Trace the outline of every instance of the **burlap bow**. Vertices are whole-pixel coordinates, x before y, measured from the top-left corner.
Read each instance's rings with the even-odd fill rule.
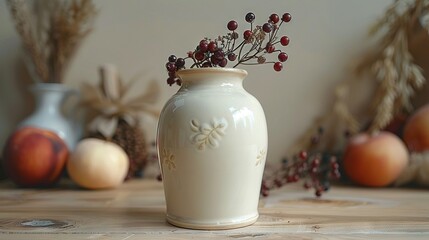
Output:
[[[128,92],[139,77],[135,77],[125,85],[113,65],[105,65],[100,68],[100,82],[98,87],[84,82],[82,89],[82,96],[83,94],[82,104],[89,109],[88,117],[89,119],[88,130],[100,133],[109,140],[114,134],[120,119],[125,120],[129,125],[134,126],[138,121],[139,114],[146,113],[156,117],[160,114],[152,105],[157,101],[159,94],[159,85],[154,81],[150,81],[143,94],[130,98]]]

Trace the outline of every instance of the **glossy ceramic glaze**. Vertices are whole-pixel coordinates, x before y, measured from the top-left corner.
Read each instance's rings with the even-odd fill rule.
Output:
[[[74,149],[75,146],[80,136],[81,130],[78,124],[65,117],[62,113],[62,106],[67,97],[76,92],[67,86],[62,84],[52,83],[39,83],[32,86],[31,91],[33,92],[36,102],[36,107],[34,112],[30,116],[20,123],[19,127],[28,126],[33,126],[54,131],[59,137],[65,141],[69,149]]]
[[[244,90],[242,83],[247,74],[245,70],[218,68],[180,70],[177,75],[183,80],[182,87],[166,104],[160,116],[157,139],[167,206],[167,220],[171,223],[178,226],[197,229],[225,229],[245,226],[251,224],[257,220],[258,215],[257,211],[261,182],[264,168],[267,149],[267,129],[265,117],[263,110],[258,100]]]

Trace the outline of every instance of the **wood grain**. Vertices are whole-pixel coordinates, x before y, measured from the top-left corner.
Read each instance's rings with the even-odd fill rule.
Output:
[[[59,239],[63,240],[74,239],[105,239],[124,240],[149,239],[296,239],[429,239],[429,191],[422,189],[373,189],[344,186],[336,186],[321,199],[313,198],[312,192],[307,192],[297,185],[291,185],[275,191],[267,198],[260,199],[260,218],[253,226],[238,229],[222,231],[199,231],[179,228],[169,225],[165,220],[165,202],[161,183],[150,180],[133,180],[114,190],[90,191],[77,188],[69,183],[65,183],[54,189],[19,189],[8,183],[0,183],[0,239]]]

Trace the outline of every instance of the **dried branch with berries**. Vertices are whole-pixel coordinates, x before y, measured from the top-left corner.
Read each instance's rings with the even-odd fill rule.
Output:
[[[311,147],[306,151],[303,150],[289,158],[285,158],[279,168],[272,172],[266,171],[264,177],[261,188],[261,194],[264,196],[268,196],[270,191],[274,189],[279,188],[288,183],[294,183],[304,179],[303,188],[308,189],[313,188],[316,196],[319,197],[325,192],[329,190],[331,180],[338,180],[341,175],[339,169],[338,156],[329,152],[316,150],[315,148],[323,136],[325,130],[320,126],[317,133],[311,137]]]
[[[181,80],[176,76],[176,72],[185,68],[187,58],[193,61],[190,68],[225,67],[230,63],[234,68],[240,65],[248,65],[273,64],[274,71],[281,71],[283,68],[283,62],[287,61],[288,56],[285,52],[275,48],[279,45],[286,46],[291,42],[287,36],[278,37],[278,33],[282,25],[291,21],[291,15],[285,12],[281,17],[274,13],[269,16],[268,21],[261,26],[259,25],[254,26],[255,14],[249,13],[245,16],[245,20],[251,26],[243,32],[241,41],[237,31],[238,27],[238,23],[232,19],[226,26],[230,32],[225,35],[213,39],[205,38],[201,40],[195,50],[187,52],[187,57],[181,58],[177,58],[174,54],[169,57],[166,66],[169,76],[166,83],[170,86],[174,84],[181,85]],[[266,58],[272,53],[277,53],[277,60],[270,61]]]

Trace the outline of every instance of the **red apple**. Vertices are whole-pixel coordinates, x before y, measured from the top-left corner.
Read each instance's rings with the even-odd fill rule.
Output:
[[[375,187],[383,187],[390,184],[399,177],[400,174],[406,166],[408,162],[408,153],[405,144],[395,135],[389,132],[380,132],[374,135],[371,135],[364,133],[359,134],[351,138],[346,149],[343,162],[345,172],[349,177],[354,182],[364,186]]]
[[[69,152],[63,140],[58,137],[55,133],[50,131],[33,127],[24,127],[16,131],[9,137],[4,150],[4,163],[6,172],[13,182],[20,186],[27,187],[41,187],[53,185],[59,178],[65,165]]]
[[[404,129],[403,136],[405,142],[410,150],[414,152],[421,152],[429,149],[429,104],[416,111],[408,120]]]

